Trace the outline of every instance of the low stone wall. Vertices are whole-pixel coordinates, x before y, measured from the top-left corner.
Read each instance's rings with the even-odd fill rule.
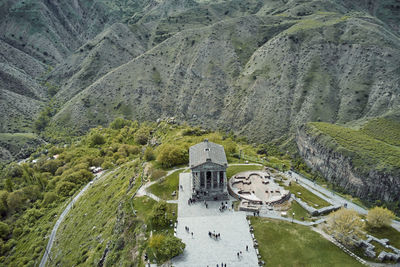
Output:
[[[339,205],[333,205],[319,209],[315,209],[315,208],[310,206],[305,202],[293,195],[292,195],[293,197],[292,198],[309,213],[313,216],[317,216],[330,213],[330,212],[335,211],[341,208],[341,206]]]

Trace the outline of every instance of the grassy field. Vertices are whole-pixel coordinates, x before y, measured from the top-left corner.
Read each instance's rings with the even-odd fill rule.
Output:
[[[295,214],[294,219],[299,220],[303,220],[304,217],[304,220],[309,220],[310,216],[308,212],[295,201],[293,201],[292,200],[291,205],[289,210],[287,210],[287,216],[288,218],[292,218],[293,211]]]
[[[250,165],[244,165],[228,166],[227,171],[227,176],[229,180],[234,174],[245,171],[254,170],[262,170],[263,168],[263,166],[259,165],[252,165],[248,164]]]
[[[386,238],[389,239],[389,244],[397,248],[400,248],[400,232],[391,227],[373,228],[369,227],[367,223],[366,232],[367,234],[371,235],[380,239]],[[381,251],[392,252],[392,250],[386,248],[378,243],[374,241],[370,242],[375,246],[376,258],[372,259],[364,256],[364,250],[361,248],[357,248],[354,252],[354,253],[363,258],[376,262],[380,262],[377,258]],[[395,263],[389,261],[385,263]]]
[[[368,227],[366,229],[367,233],[376,237],[380,239],[386,238],[390,240],[390,242],[389,243],[393,246],[399,249],[400,249],[400,232],[391,227],[374,228]]]
[[[81,264],[86,264],[90,265],[98,263],[100,259],[108,241],[114,242],[116,238],[114,236],[118,219],[125,212],[132,214],[131,207],[120,204],[127,198],[126,192],[129,184],[129,178],[135,171],[135,167],[128,163],[122,168],[115,172],[109,174],[101,180],[93,185],[77,202],[66,217],[58,231],[53,249],[51,255],[53,260],[50,265],[60,265],[69,266]],[[132,189],[133,193],[139,183]]]
[[[358,266],[362,266],[361,264],[330,242],[322,237],[317,233],[313,231],[308,227],[287,222],[279,221],[256,217],[252,217],[251,221],[254,228],[254,233],[259,245],[259,250],[262,258],[268,266]]]
[[[179,174],[183,172],[185,170],[178,170],[156,183],[149,187],[149,191],[162,199],[166,200],[173,199],[177,199],[178,195],[177,194],[174,198],[171,194],[175,191],[178,193],[179,179]]]
[[[291,193],[296,195],[296,197],[300,198],[309,205],[313,207],[318,209],[324,207],[330,206],[331,204],[317,196],[298,184],[294,182],[292,182],[290,186],[286,186],[285,188],[289,190]]]

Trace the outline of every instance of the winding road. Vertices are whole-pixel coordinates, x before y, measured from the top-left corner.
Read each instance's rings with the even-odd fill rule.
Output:
[[[45,267],[46,263],[49,258],[51,262],[51,258],[49,257],[54,241],[57,231],[61,223],[64,219],[65,217],[73,206],[74,204],[82,195],[92,184],[95,180],[97,180],[104,174],[106,173],[102,172],[97,174],[96,174],[95,178],[90,182],[74,197],[61,214],[54,226],[51,233],[43,256],[39,266],[41,267]]]

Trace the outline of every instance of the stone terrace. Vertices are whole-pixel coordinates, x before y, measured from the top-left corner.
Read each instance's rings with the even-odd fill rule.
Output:
[[[188,205],[188,200],[190,197],[190,173],[181,173],[179,181],[183,188],[179,193],[178,208],[178,214],[177,237],[181,238],[186,245],[184,253],[173,259],[171,263],[175,266],[215,266],[223,263],[229,266],[245,266],[254,267],[258,266],[258,261],[246,218],[245,212],[235,212],[231,210],[219,211],[220,201],[208,201],[208,208],[206,208],[203,202]],[[221,238],[217,241],[207,235],[209,231],[221,234]],[[185,230],[185,226],[189,227],[189,232],[193,232],[193,237]],[[238,258],[236,253],[242,251],[242,256]],[[228,207],[231,207],[232,199],[228,201]],[[249,245],[249,252],[246,251],[246,245]]]

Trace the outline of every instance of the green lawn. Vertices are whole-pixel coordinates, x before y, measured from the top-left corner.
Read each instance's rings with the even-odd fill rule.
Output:
[[[174,197],[171,196],[172,192],[175,191],[178,193],[179,179],[179,174],[184,171],[182,170],[178,170],[166,177],[161,181],[157,182],[151,186],[149,187],[149,191],[162,199],[166,200],[173,199],[177,199],[177,195]]]
[[[292,194],[294,194],[309,205],[317,209],[324,207],[330,206],[331,204],[312,193],[305,188],[298,184],[294,182],[292,182],[290,187],[284,187],[289,190]],[[315,206],[316,203],[319,206]]]
[[[308,227],[287,222],[273,220],[257,217],[252,217],[251,221],[254,228],[254,233],[259,245],[259,250],[263,260],[266,262],[267,266],[357,266],[362,266],[361,264],[330,242]]]
[[[295,201],[291,201],[291,206],[289,210],[287,210],[287,216],[288,218],[292,218],[292,213],[294,212],[295,214],[294,219],[298,220],[302,220],[303,217],[305,221],[306,221],[310,219],[310,216],[308,212]]]
[[[393,246],[399,249],[400,249],[400,232],[399,232],[392,227],[388,227],[376,228],[367,227],[366,229],[367,233],[376,237],[380,239],[386,238],[390,240],[389,244],[390,243]]]
[[[227,171],[227,176],[229,180],[234,174],[245,171],[254,170],[262,170],[263,168],[263,166],[259,165],[252,165],[248,164],[250,165],[244,165],[228,166]]]

